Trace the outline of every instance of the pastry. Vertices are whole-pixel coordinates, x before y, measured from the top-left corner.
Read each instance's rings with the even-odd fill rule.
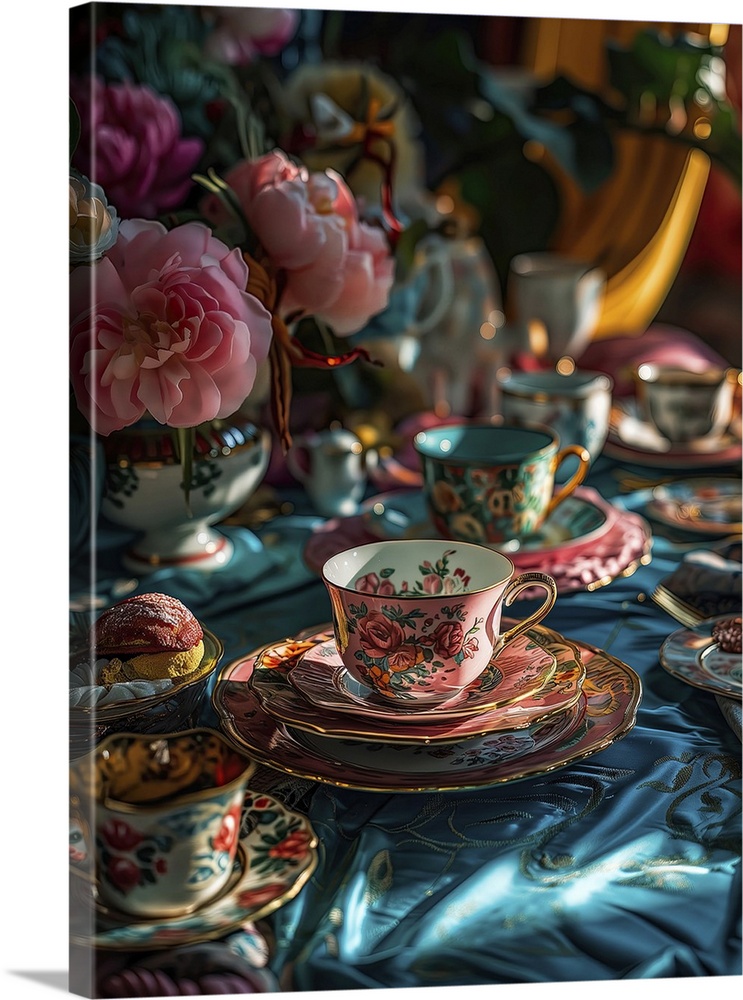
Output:
[[[197,619],[183,603],[169,595],[158,593],[150,593],[131,597],[106,610],[95,622],[91,631],[91,643],[97,656],[107,659],[99,674],[99,682],[108,687],[115,683],[139,679],[156,680],[170,678],[177,682],[186,678],[200,663],[204,655],[203,630]]]
[[[740,654],[742,650],[741,633],[742,633],[741,616],[737,616],[719,620],[712,626],[712,637],[718,644],[721,650],[727,653],[735,653]]]

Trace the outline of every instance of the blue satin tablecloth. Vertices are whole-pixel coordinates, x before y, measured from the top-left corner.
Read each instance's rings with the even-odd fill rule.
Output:
[[[660,644],[680,625],[650,600],[654,586],[677,568],[684,549],[657,534],[649,564],[599,590],[562,595],[544,623],[566,635],[600,647],[630,665],[642,679],[643,691],[636,726],[622,739],[592,757],[543,776],[474,791],[421,794],[367,793],[299,780],[276,770],[268,775],[272,794],[308,815],[320,839],[318,868],[296,898],[271,915],[272,949],[270,967],[282,991],[676,978],[741,975],[741,743],[713,695],[679,681],[660,667]],[[137,588],[169,590],[185,602],[225,643],[225,663],[263,644],[331,619],[325,586],[303,565],[300,553],[314,519],[298,517],[273,520],[256,536],[231,529],[244,546],[240,563],[207,582],[197,575],[150,577]],[[587,481],[607,497],[619,493],[613,463],[602,457]],[[115,560],[100,582],[116,587]],[[215,724],[212,707],[206,704],[201,722]],[[616,499],[632,507],[632,495]],[[527,609],[514,604],[516,618]]]

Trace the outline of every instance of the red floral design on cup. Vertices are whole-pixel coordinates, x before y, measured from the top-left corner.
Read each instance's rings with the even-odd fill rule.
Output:
[[[240,804],[238,803],[225,814],[219,831],[212,841],[213,848],[218,851],[231,852],[238,839],[239,833],[242,809]]]

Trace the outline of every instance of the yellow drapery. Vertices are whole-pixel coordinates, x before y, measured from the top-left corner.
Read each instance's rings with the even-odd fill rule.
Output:
[[[606,296],[594,337],[598,338],[617,333],[641,333],[655,317],[677,274],[695,224],[710,167],[709,157],[699,149],[692,150],[663,136],[626,131],[616,136],[616,167],[611,177],[595,192],[587,195],[545,154],[543,162],[557,180],[562,202],[561,215],[551,248],[602,267],[607,276]],[[523,41],[522,64],[545,82],[562,73],[576,83],[609,96],[608,65],[605,48],[610,39],[628,47],[637,33],[645,29],[662,30],[674,36],[689,31],[722,46],[727,38],[727,25],[673,24],[618,21],[537,18],[528,20]]]

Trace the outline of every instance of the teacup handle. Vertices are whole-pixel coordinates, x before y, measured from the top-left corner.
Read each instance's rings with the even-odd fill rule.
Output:
[[[295,440],[290,450],[286,453],[285,458],[286,463],[289,470],[296,480],[306,486],[311,474],[311,459],[309,450],[302,441]]]
[[[577,455],[580,464],[574,475],[552,497],[545,511],[545,518],[584,481],[590,468],[590,455],[586,448],[579,445],[570,445],[559,451],[554,459],[554,471],[555,473],[564,460],[571,455]]]
[[[496,646],[495,652],[499,651],[519,635],[540,622],[553,607],[557,598],[557,586],[555,580],[547,574],[537,571],[530,571],[521,574],[513,579],[506,587],[503,598],[503,604],[508,607],[513,603],[521,592],[534,586],[538,586],[544,589],[547,595],[542,605],[534,612],[502,634]]]

